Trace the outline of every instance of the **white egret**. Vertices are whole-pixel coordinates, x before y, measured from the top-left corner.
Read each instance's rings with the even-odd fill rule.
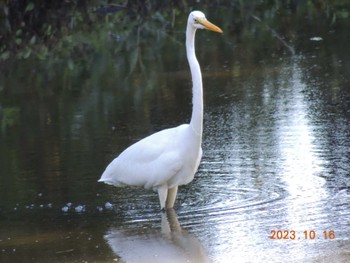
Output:
[[[187,57],[192,77],[193,91],[193,106],[191,119],[189,124],[183,124],[177,127],[163,130],[153,134],[137,142],[126,149],[116,158],[109,164],[99,180],[101,182],[116,186],[138,186],[159,191],[158,192],[160,204],[162,210],[173,207],[176,197],[178,186],[190,183],[193,179],[199,165],[202,155],[202,150],[201,146],[203,126],[203,94],[201,70],[195,54],[195,34],[197,29],[207,29],[215,32],[222,33],[221,29],[208,21],[203,13],[199,11],[194,11],[189,14],[186,32],[186,45]]]

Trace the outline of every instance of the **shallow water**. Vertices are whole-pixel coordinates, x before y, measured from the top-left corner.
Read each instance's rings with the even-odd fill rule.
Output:
[[[203,159],[193,182],[179,189],[175,210],[164,214],[160,213],[158,198],[155,193],[141,189],[113,188],[96,182],[104,168],[112,158],[130,144],[155,131],[188,121],[191,108],[190,82],[183,50],[179,51],[180,61],[163,53],[167,60],[178,62],[151,66],[161,74],[152,74],[152,81],[137,73],[125,82],[110,77],[117,85],[104,87],[86,82],[86,92],[62,94],[43,100],[38,97],[14,94],[9,98],[21,108],[19,124],[1,133],[0,148],[1,155],[0,198],[0,262],[186,262],[258,262],[303,262],[348,262],[350,258],[349,232],[350,228],[350,129],[349,48],[345,45],[344,32],[339,29],[320,41],[313,40],[306,32],[298,38],[298,51],[292,55],[286,47],[268,52],[263,48],[240,43],[232,34],[221,36],[200,32],[197,51],[202,68],[205,88],[205,107],[203,149]],[[144,80],[154,84],[154,88],[142,90]],[[210,47],[214,44],[221,47],[217,51]],[[278,39],[271,37],[271,43],[279,43]],[[169,48],[177,45],[169,41]]]

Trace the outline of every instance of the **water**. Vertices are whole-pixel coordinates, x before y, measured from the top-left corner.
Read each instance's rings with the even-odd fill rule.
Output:
[[[35,95],[11,92],[0,100],[1,108],[19,108],[18,124],[2,130],[0,137],[0,223],[0,262],[258,262],[318,262],[348,262],[350,258],[349,230],[350,226],[350,128],[349,51],[345,30],[340,27],[316,41],[306,29],[298,36],[295,55],[266,29],[264,36],[257,36],[261,43],[269,35],[269,45],[255,45],[256,40],[248,38],[240,41],[232,34],[219,35],[199,32],[197,47],[198,57],[202,66],[205,90],[205,112],[202,162],[193,182],[179,189],[175,210],[165,214],[160,213],[157,194],[143,189],[113,188],[96,182],[108,162],[130,144],[155,131],[188,121],[191,108],[190,80],[183,49],[172,56],[165,51],[184,47],[171,41],[165,42],[163,52],[165,64],[159,65],[145,59],[152,69],[150,75],[136,72],[125,80],[118,76],[112,76],[100,85],[93,79],[84,79],[84,92],[68,91],[42,98]],[[7,79],[4,85],[12,82]]]

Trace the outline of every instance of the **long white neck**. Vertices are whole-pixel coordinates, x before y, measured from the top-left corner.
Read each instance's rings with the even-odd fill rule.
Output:
[[[187,57],[191,72],[192,77],[193,91],[193,96],[192,101],[193,105],[192,114],[190,125],[194,131],[200,138],[202,137],[203,123],[203,96],[202,77],[201,73],[200,66],[196,57],[195,52],[195,37],[196,29],[189,25],[188,24],[186,31],[186,45]]]

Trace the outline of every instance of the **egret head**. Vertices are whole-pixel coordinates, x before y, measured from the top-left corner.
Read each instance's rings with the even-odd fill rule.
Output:
[[[224,32],[218,27],[207,20],[204,14],[200,11],[192,11],[189,16],[188,20],[188,24],[197,29],[205,29],[220,33]]]

